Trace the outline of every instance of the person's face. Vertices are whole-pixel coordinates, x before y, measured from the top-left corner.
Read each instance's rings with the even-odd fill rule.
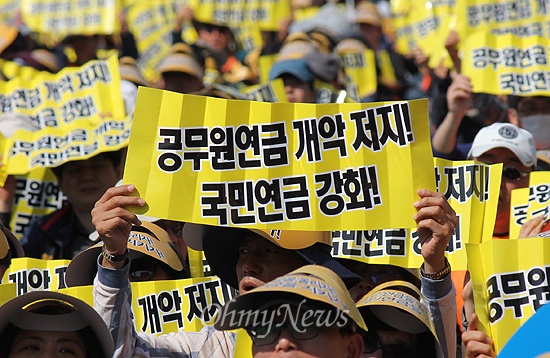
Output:
[[[550,97],[540,96],[536,96],[534,97],[526,97],[520,100],[517,106],[517,113],[520,118],[526,117],[539,114],[550,114]]]
[[[352,287],[349,292],[356,303],[365,295],[378,285],[382,284],[382,283],[394,280],[407,280],[406,276],[403,271],[404,269],[393,265],[373,264],[369,264],[352,260],[347,260],[352,262],[345,265],[348,269],[361,277],[362,279],[359,283]]]
[[[86,351],[83,339],[77,332],[53,332],[31,331],[21,331],[14,338],[9,354],[9,358],[86,358]]]
[[[315,103],[315,91],[311,83],[304,82],[295,77],[291,75],[286,74],[281,76],[283,80],[287,97],[288,102],[293,103]]]
[[[503,234],[509,231],[510,208],[511,198],[512,189],[529,187],[529,175],[521,176],[519,180],[509,179],[504,175],[502,176],[497,214],[494,231],[495,234]],[[522,164],[515,154],[508,149],[504,148],[495,148],[485,153],[474,159],[475,159],[481,162],[490,163],[503,163],[503,167],[513,167],[517,169],[522,173],[530,173],[532,169]]]
[[[168,234],[172,242],[179,252],[183,258],[187,258],[187,246],[182,236],[182,230],[185,223],[180,221],[168,220],[162,219],[155,222],[155,224],[165,230]]]
[[[379,45],[382,38],[382,33],[381,28],[365,23],[361,23],[359,27],[360,34],[375,51]]]
[[[230,41],[231,40],[231,36],[229,28],[220,26],[210,25],[205,25],[198,33],[200,38],[205,41],[211,50],[215,52],[219,52],[227,49]]]
[[[69,162],[65,166],[61,176],[58,181],[60,189],[66,195],[69,202],[78,210],[86,210],[91,211],[96,202],[98,201],[108,188],[115,186],[117,181],[121,178],[121,165],[116,168],[109,159],[102,156],[96,156],[89,159]]]
[[[353,347],[353,343],[354,335],[342,334],[338,329],[325,327],[320,329],[319,333],[316,337],[306,340],[297,340],[290,334],[287,328],[282,329],[278,338],[273,344],[262,346],[253,345],[252,349],[254,358],[286,357],[301,358],[326,357],[344,358],[357,356]]]
[[[364,358],[381,358],[385,357],[414,358],[414,339],[412,334],[396,330],[388,331],[377,330],[376,332],[372,331],[366,332],[364,335],[364,352],[362,356]]]
[[[189,74],[181,72],[168,72],[163,74],[164,86],[163,86],[165,90],[186,94],[199,91],[204,88],[202,80],[195,77]]]
[[[236,267],[236,271],[239,284],[239,290],[241,294],[251,290],[288,273],[304,265],[305,264],[297,254],[291,250],[284,249],[255,234],[252,233],[241,240],[239,251],[239,258]]]

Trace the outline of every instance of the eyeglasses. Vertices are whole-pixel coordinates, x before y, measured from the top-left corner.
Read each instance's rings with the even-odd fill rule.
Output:
[[[415,353],[408,347],[404,345],[400,344],[388,344],[386,345],[381,343],[379,338],[374,331],[369,331],[367,332],[363,332],[362,335],[364,343],[364,353],[369,354],[381,349],[383,354],[383,358],[415,358]]]
[[[137,282],[148,281],[152,279],[156,274],[157,268],[157,264],[156,260],[148,257],[143,257],[131,262],[129,274],[129,277],[132,282]]]
[[[292,320],[288,322],[274,323],[270,325],[255,326],[246,328],[247,331],[255,345],[259,346],[272,344],[278,339],[283,328],[286,328],[292,337],[298,340],[308,340],[317,337],[322,327],[318,327],[314,325],[303,326],[298,322],[293,322]]]

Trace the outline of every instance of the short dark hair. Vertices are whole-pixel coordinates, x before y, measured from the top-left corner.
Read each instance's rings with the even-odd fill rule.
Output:
[[[122,159],[122,153],[123,149],[119,149],[121,150],[105,152],[100,153],[95,156],[87,159],[89,159],[97,157],[103,157],[111,161],[114,167],[116,168],[121,163]],[[69,162],[67,162],[55,167],[51,168],[53,172],[58,179],[63,177],[62,176],[63,172]]]

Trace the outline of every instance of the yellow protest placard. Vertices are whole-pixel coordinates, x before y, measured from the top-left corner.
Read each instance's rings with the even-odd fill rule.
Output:
[[[30,80],[39,74],[41,72],[29,66],[22,66],[16,62],[4,60],[5,59],[0,59],[0,72],[6,76],[8,80],[10,80],[16,77],[20,77],[25,79]]]
[[[278,31],[280,21],[290,17],[290,2],[281,0],[237,0],[229,2],[224,0],[190,0],[189,4],[193,11],[194,16],[198,21],[222,25],[238,27],[243,24],[257,26],[263,30]]]
[[[133,183],[148,204],[147,215],[181,221],[218,225],[236,225],[252,227],[301,230],[372,229],[387,227],[412,227],[417,188],[435,189],[426,100],[379,103],[313,105],[230,100],[189,95],[140,87],[124,176],[124,183]]]
[[[223,304],[236,296],[237,292],[222,282],[216,276],[206,278],[199,278],[179,280],[169,280],[138,282],[131,283],[132,293],[132,309],[135,327],[138,332],[144,332],[156,335],[160,335],[178,331],[195,332],[208,325],[213,325],[217,313]],[[79,298],[93,306],[92,286],[82,286],[63,289],[59,291]]]
[[[21,5],[22,19],[32,32],[40,33],[53,34],[60,40],[66,35],[75,34],[89,35],[100,34],[112,34],[118,32],[120,23],[116,20],[120,5],[120,1],[108,1],[104,0],[90,1],[68,0],[22,0]]]
[[[245,88],[241,91],[251,100],[266,102],[288,102],[285,89],[283,80],[280,78],[276,79],[266,83]]]
[[[15,25],[15,16],[19,10],[20,4],[20,0],[0,0],[0,22],[8,24],[12,26]]]
[[[183,5],[186,1],[168,0],[157,0],[153,1],[135,1],[127,3],[126,15],[129,29],[135,37],[140,56],[137,63],[145,78],[152,83],[159,79],[159,74],[156,69],[161,60],[170,53],[172,45],[172,32],[174,29],[178,8]],[[182,38],[188,43],[192,43],[196,40],[197,36],[196,32],[190,22],[183,22]]]
[[[530,174],[529,188],[513,189],[511,196],[510,225],[509,235],[510,239],[518,239],[522,225],[529,220],[542,215],[547,221],[550,217],[550,172],[539,172],[535,171]]]
[[[531,317],[535,311],[548,301],[546,295],[548,288],[550,268],[550,243],[547,239],[539,238],[531,238],[518,240],[490,240],[478,245],[467,245],[467,252],[474,293],[475,309],[480,321],[480,329],[487,333],[493,340],[497,355],[516,330]]]
[[[347,51],[343,51],[339,53],[346,78],[346,90],[352,99],[357,102],[361,102],[361,99],[372,95],[376,92],[378,80],[377,81],[376,56],[374,51],[366,48],[363,52]]]
[[[3,283],[1,284],[0,285],[0,306],[1,306],[5,303],[11,299],[16,297],[16,285],[12,283]]]
[[[16,136],[7,139],[7,174],[25,174],[36,168],[43,167],[54,167],[71,160],[90,158],[102,152],[115,151],[127,146],[130,134],[132,119],[130,116],[120,121],[111,120],[100,123],[92,123],[86,120],[78,120],[61,128],[54,128],[48,127],[37,132],[19,131]]]
[[[465,55],[462,60],[462,72],[471,79],[474,92],[481,92],[495,94],[510,94],[524,96],[550,96],[550,84],[548,67],[550,63],[550,38],[534,36],[528,37],[519,37],[511,34],[498,36],[485,32],[480,31],[473,34],[464,39],[461,49]]]
[[[269,74],[272,66],[276,60],[278,55],[279,54],[272,54],[270,55],[263,55],[259,56],[258,60],[259,74],[259,83],[262,84],[269,82]]]
[[[0,82],[0,113],[9,113],[14,112],[29,115],[33,123],[40,128],[50,127],[57,128],[67,125],[81,118],[97,123],[110,118],[121,119],[125,116],[120,84],[119,66],[117,56],[113,53],[108,59],[91,61],[80,67],[68,67],[56,74],[41,71],[30,79],[17,77],[7,82]]]
[[[467,269],[466,243],[481,243],[484,237],[491,237],[495,221],[502,165],[487,165],[470,161],[450,161],[439,158],[434,158],[437,188],[438,192],[443,193],[451,206],[457,214],[459,221],[447,247],[446,254],[453,270],[463,270]],[[333,231],[333,248],[332,255],[336,257],[352,259],[368,263],[381,264],[390,264],[410,268],[419,268],[423,261],[421,254],[421,243],[415,227],[364,231]]]
[[[14,197],[12,205],[12,215],[10,223],[11,232],[20,240],[23,236],[24,231],[33,218],[48,214],[62,207],[67,199],[60,190],[57,183],[57,179],[50,169],[41,167],[31,170],[28,174],[15,176],[15,188]]]
[[[61,289],[65,287],[65,272],[70,260],[45,260],[30,258],[14,258],[4,277],[4,283],[12,283],[16,285],[16,295],[18,296],[31,291],[52,290],[52,291]]]
[[[473,33],[480,31],[497,35],[514,34],[521,37],[538,36],[547,36],[550,26],[548,19],[550,9],[545,1],[533,0],[458,0],[456,4],[455,10],[457,14],[464,14],[457,17],[457,28],[461,39],[465,39]]]

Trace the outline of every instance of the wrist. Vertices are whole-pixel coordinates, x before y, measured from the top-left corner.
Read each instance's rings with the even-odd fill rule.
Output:
[[[430,279],[436,280],[440,280],[446,277],[450,274],[451,270],[451,266],[446,257],[444,257],[443,264],[439,263],[433,264],[429,264],[426,262],[423,263],[420,269],[421,276]]]

